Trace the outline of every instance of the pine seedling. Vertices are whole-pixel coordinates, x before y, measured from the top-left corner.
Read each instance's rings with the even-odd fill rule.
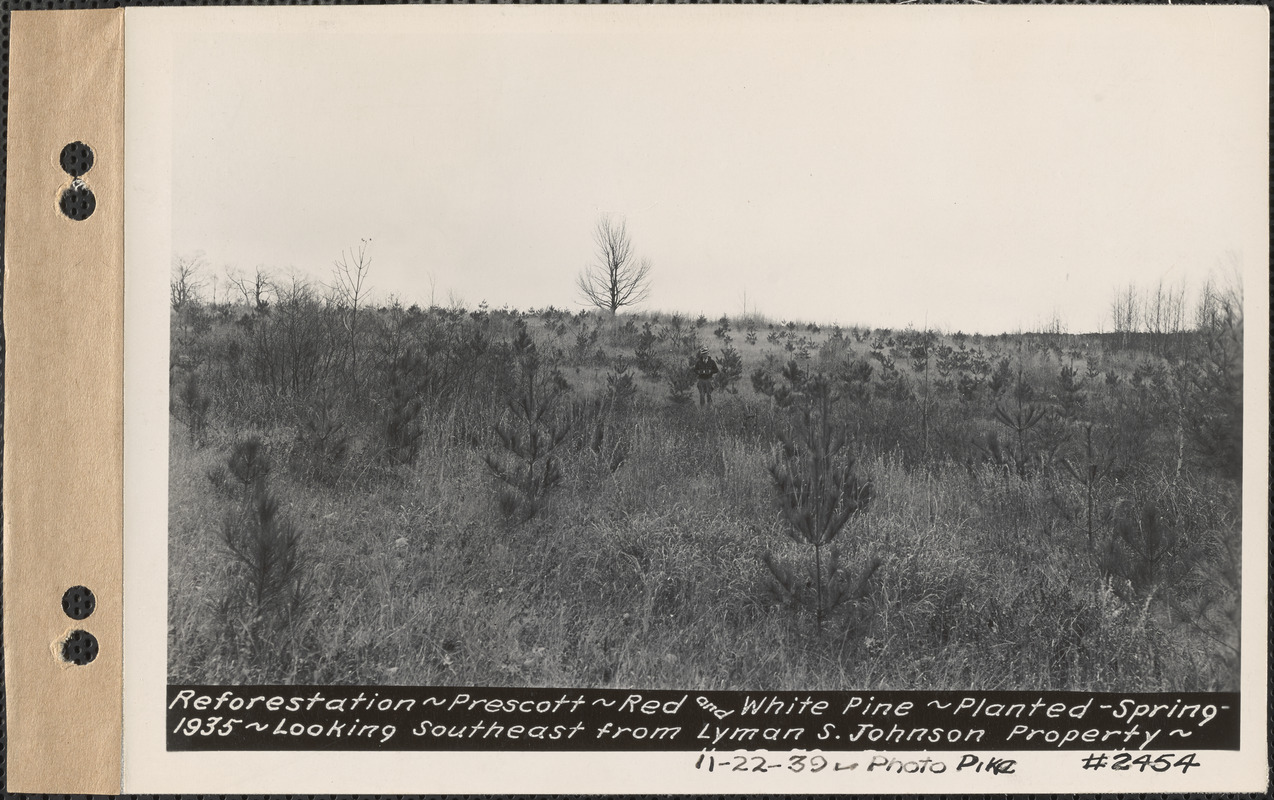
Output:
[[[1168,575],[1169,558],[1176,544],[1176,534],[1164,523],[1154,504],[1146,504],[1138,517],[1126,516],[1116,522],[1115,535],[1111,537],[1105,550],[1098,557],[1099,566],[1106,574],[1126,579],[1138,595],[1149,596]]]
[[[255,487],[259,480],[263,480],[270,471],[271,465],[265,454],[263,444],[258,437],[253,436],[234,445],[228,460],[228,467],[230,472],[244,487],[245,491]]]
[[[667,368],[667,381],[669,389],[669,399],[676,405],[683,405],[691,402],[691,390],[695,387],[697,376],[691,364],[682,364],[681,365]]]
[[[656,355],[656,347],[658,340],[650,322],[645,322],[639,335],[634,355],[638,369],[648,378],[655,379],[659,377],[662,365]]]
[[[822,572],[823,597],[820,601],[815,589],[819,585],[818,562],[811,562],[808,566],[807,574],[803,576],[767,552],[763,554],[762,559],[770,573],[765,589],[771,600],[778,604],[792,608],[821,609],[824,619],[843,605],[860,601],[869,595],[870,581],[883,561],[878,557],[872,557],[864,569],[855,574],[841,565],[839,549],[834,545],[829,547],[825,566]]]
[[[614,436],[613,432],[608,436],[604,419],[598,419],[594,424],[592,434],[589,439],[589,449],[597,460],[606,467],[611,474],[615,474],[625,462],[628,454],[628,447],[624,441]]]
[[[225,515],[221,531],[221,540],[227,552],[240,567],[238,586],[227,599],[227,608],[241,608],[243,629],[247,632],[250,658],[259,664],[272,655],[277,658],[281,637],[295,638],[297,622],[309,600],[304,551],[301,546],[302,534],[281,512],[278,501],[267,488],[265,475],[261,474],[255,480],[250,495],[239,508]]]
[[[993,395],[998,396],[1002,394],[1008,387],[1012,380],[1011,365],[1009,358],[1005,357],[1000,360],[997,365],[988,382],[988,385]]]
[[[265,478],[257,481],[251,496],[242,508],[228,515],[222,527],[222,540],[231,555],[247,568],[246,578],[247,596],[258,615],[263,614],[288,592],[291,585],[300,575],[299,545],[302,537],[300,531],[281,515],[278,502],[266,487]]]
[[[383,429],[386,447],[385,453],[392,460],[401,464],[414,463],[419,451],[419,441],[424,432],[419,417],[422,407],[418,390],[425,368],[423,360],[409,349],[390,364],[388,378],[388,390],[383,422]]]
[[[505,453],[488,455],[484,459],[491,472],[503,485],[498,501],[504,514],[521,522],[528,521],[542,510],[549,493],[562,483],[563,476],[555,452],[567,438],[571,426],[556,419],[555,407],[562,390],[540,375],[540,363],[534,342],[522,326],[512,346],[515,359],[519,365],[520,377],[517,387],[508,400],[508,416],[496,425],[495,432]]]
[[[636,385],[627,361],[622,358],[617,358],[614,363],[613,371],[606,376],[607,385],[606,396],[615,408],[624,408],[630,403],[636,393]]]
[[[349,438],[342,423],[337,420],[332,413],[330,405],[325,399],[320,398],[313,409],[305,417],[297,431],[297,446],[292,464],[307,476],[327,485],[332,485],[336,482],[349,451]]]
[[[763,367],[756,367],[750,375],[750,378],[753,390],[757,393],[768,397],[772,397],[776,388],[776,383],[773,376]]]
[[[1078,373],[1076,369],[1070,366],[1063,366],[1060,371],[1058,382],[1058,400],[1061,407],[1062,416],[1068,419],[1074,419],[1079,410],[1085,403],[1084,381],[1078,377]]]
[[[713,381],[715,389],[737,395],[737,383],[742,378],[743,366],[742,359],[737,350],[728,343],[722,348],[719,370],[713,377]]]
[[[1098,455],[1094,447],[1092,439],[1093,425],[1089,423],[1084,425],[1085,437],[1084,461],[1079,464],[1073,464],[1068,458],[1061,461],[1066,472],[1085,490],[1086,514],[1086,528],[1089,550],[1093,550],[1093,517],[1095,494],[1099,483],[1110,475],[1114,462],[1113,455],[1103,458]]]
[[[871,382],[873,367],[871,363],[864,359],[852,358],[843,365],[839,376],[847,397],[861,409],[865,409],[869,403],[872,395]]]
[[[208,424],[208,417],[212,399],[203,394],[196,375],[192,372],[188,377],[179,394],[179,398],[186,420],[191,441],[197,444],[203,444]]]
[[[985,460],[993,464],[1003,477],[1005,498],[1009,492],[1009,475],[1015,462],[1011,451],[1001,443],[997,431],[990,431],[986,435],[984,440],[973,439],[973,444],[983,456]]]
[[[1025,403],[1019,398],[1017,411],[1011,413],[998,404],[994,407],[994,419],[1014,433],[1017,441],[1016,458],[1016,464],[1019,475],[1024,475],[1026,463],[1026,434],[1038,425],[1047,416],[1047,409],[1043,407]]]
[[[806,387],[809,402],[803,405],[791,433],[781,433],[781,451],[769,470],[778,494],[781,513],[786,523],[785,532],[794,542],[814,547],[814,605],[818,630],[822,630],[830,599],[841,596],[830,588],[835,573],[824,572],[823,551],[844,530],[851,518],[866,509],[872,497],[872,484],[858,476],[855,459],[847,452],[846,430],[831,420],[834,399],[829,381],[817,375]],[[790,589],[794,584],[784,580],[789,574],[770,567],[775,579]]]
[[[1243,456],[1243,383],[1244,378],[1242,309],[1227,301],[1216,315],[1216,319],[1201,332],[1202,339],[1193,360],[1198,365],[1191,377],[1184,421],[1198,452],[1206,462],[1218,468],[1225,477],[1237,480],[1242,478]]]

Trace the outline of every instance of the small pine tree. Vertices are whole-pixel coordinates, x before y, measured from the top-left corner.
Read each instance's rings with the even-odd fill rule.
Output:
[[[634,353],[635,358],[638,369],[649,379],[658,379],[662,366],[656,354],[656,349],[658,338],[652,329],[651,323],[646,321],[643,325]]]
[[[621,409],[627,407],[632,400],[636,393],[636,385],[627,361],[618,357],[613,364],[613,371],[606,375],[607,386],[606,395],[613,408]]]
[[[248,474],[254,475],[247,495],[237,508],[227,513],[221,527],[221,542],[236,567],[230,590],[222,602],[227,636],[246,662],[260,673],[277,675],[297,656],[304,613],[311,599],[308,575],[308,557],[302,545],[303,535],[282,512],[279,502],[267,486],[267,471],[259,468],[264,462],[250,440],[237,445],[229,460],[230,471],[239,479]]]
[[[555,452],[567,438],[571,426],[556,420],[555,406],[563,390],[540,374],[540,364],[535,344],[522,324],[511,347],[520,372],[518,384],[508,400],[508,417],[496,424],[495,431],[505,453],[485,456],[485,462],[492,473],[502,484],[498,499],[501,510],[506,516],[521,522],[528,521],[542,510],[550,492],[561,484],[563,477]]]
[[[1145,504],[1138,516],[1124,515],[1115,523],[1115,535],[1110,538],[1106,548],[1098,557],[1099,566],[1106,575],[1125,579],[1137,595],[1149,596],[1164,582],[1173,578],[1175,565],[1172,559],[1177,540],[1175,532],[1168,527],[1153,504]]]
[[[1058,381],[1058,400],[1061,414],[1065,419],[1073,420],[1086,401],[1085,385],[1083,380],[1079,379],[1077,370],[1070,366],[1063,366],[1060,371]]]
[[[1025,476],[1028,462],[1027,449],[1027,434],[1044,420],[1048,413],[1046,408],[1026,402],[1031,393],[1029,385],[1018,376],[1017,389],[1014,393],[1016,400],[1016,409],[1011,412],[998,403],[994,408],[993,417],[995,421],[1012,431],[1015,435],[1017,445],[1015,453],[1017,460],[1016,464],[1019,475]]]
[[[388,387],[383,424],[387,458],[401,464],[409,464],[414,462],[419,452],[419,441],[424,431],[419,419],[422,408],[418,390],[425,370],[425,363],[413,350],[409,349],[390,363],[388,374]]]
[[[271,471],[271,464],[265,453],[264,445],[258,437],[253,436],[234,444],[228,460],[229,471],[247,490],[251,489]]]
[[[843,587],[863,586],[879,564],[872,562],[856,580],[832,561],[830,573],[824,569],[823,550],[835,540],[854,516],[865,510],[873,495],[871,483],[858,476],[855,459],[847,452],[847,431],[832,420],[832,408],[835,401],[830,382],[820,375],[809,382],[804,403],[791,432],[781,433],[781,452],[769,470],[778,493],[781,512],[788,525],[784,530],[793,541],[814,548],[814,594],[804,602],[815,610],[817,628],[821,633],[826,615],[840,603],[862,592],[842,591]],[[773,577],[783,591],[798,600],[802,595],[793,571],[784,567],[770,556],[765,560]]]
[[[742,359],[737,350],[727,343],[722,349],[719,370],[713,377],[713,382],[716,389],[737,395],[737,384],[742,377],[743,369]]]
[[[303,476],[330,486],[337,482],[348,456],[350,439],[343,424],[337,420],[327,399],[320,398],[299,425],[292,460],[292,468]]]
[[[1092,437],[1093,425],[1088,423],[1084,426],[1085,438],[1085,450],[1083,463],[1075,464],[1066,459],[1061,460],[1066,472],[1085,490],[1086,512],[1086,528],[1089,550],[1093,549],[1094,536],[1093,521],[1095,494],[1101,481],[1108,477],[1112,469],[1114,461],[1113,457],[1099,457],[1093,444]]]
[[[1186,405],[1185,424],[1196,450],[1204,462],[1216,468],[1227,478],[1238,480],[1242,477],[1243,429],[1243,323],[1241,307],[1227,303],[1213,323],[1201,333],[1202,341],[1196,349],[1197,368],[1192,375]]]
[[[212,399],[203,394],[196,374],[192,372],[183,385],[178,397],[188,430],[191,441],[197,445],[204,445],[208,422],[208,418]]]
[[[267,488],[265,478],[261,477],[256,483],[249,499],[243,506],[227,515],[222,527],[222,540],[232,557],[246,568],[244,575],[245,596],[257,619],[283,609],[283,600],[290,595],[301,575],[302,558],[300,554],[301,532],[281,514],[278,501]]]
[[[681,365],[666,368],[669,391],[669,399],[676,405],[688,404],[692,400],[691,392],[695,385],[697,377],[691,364],[679,364]]]
[[[958,376],[956,387],[962,401],[967,402],[975,402],[977,399],[984,382],[980,377],[963,372]]]
[[[988,382],[988,386],[994,396],[998,397],[1012,385],[1013,379],[1010,360],[1006,357],[998,362],[995,369]]]
[[[866,408],[870,401],[872,393],[871,382],[874,367],[869,361],[859,358],[852,358],[843,364],[839,377],[847,398],[861,408]]]

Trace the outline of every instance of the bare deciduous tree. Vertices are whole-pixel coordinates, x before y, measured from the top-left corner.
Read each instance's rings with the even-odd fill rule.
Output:
[[[235,286],[242,295],[246,306],[263,312],[267,310],[270,304],[268,295],[272,288],[271,281],[268,271],[262,266],[257,266],[253,277],[249,278],[238,271],[228,272],[227,276],[231,284]]]
[[[344,252],[334,265],[331,289],[338,308],[344,311],[344,325],[348,336],[351,361],[351,376],[354,389],[358,390],[358,327],[360,306],[365,306],[370,289],[366,283],[372,260],[367,251],[372,240],[363,238],[357,248]]]
[[[173,265],[172,274],[170,280],[170,297],[171,305],[174,310],[180,310],[189,303],[197,300],[203,280],[199,274],[204,264],[202,254],[197,254],[191,257],[175,257]]]
[[[651,264],[647,258],[638,259],[633,255],[631,240],[622,219],[617,222],[606,216],[598,221],[594,234],[598,261],[580,273],[577,280],[578,289],[585,300],[600,309],[615,312],[620,308],[640,303],[649,296]]]

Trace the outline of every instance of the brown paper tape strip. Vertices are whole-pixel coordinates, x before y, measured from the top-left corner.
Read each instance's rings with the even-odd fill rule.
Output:
[[[83,11],[17,11],[12,14],[4,310],[6,345],[4,444],[4,638],[7,723],[7,789],[13,792],[119,794],[121,777],[122,676],[123,154],[123,9]],[[78,140],[91,146],[96,160],[84,179],[96,198],[96,210],[84,221],[63,216],[57,201],[72,179],[58,164],[62,147]],[[97,638],[101,651],[93,662],[79,667],[60,660],[59,642],[78,628]],[[74,585],[85,585],[97,595],[97,609],[77,623],[62,612],[61,595]]]

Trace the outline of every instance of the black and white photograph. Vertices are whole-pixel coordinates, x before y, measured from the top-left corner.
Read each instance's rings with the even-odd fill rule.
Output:
[[[167,466],[167,671],[172,684],[314,684],[754,690],[905,690],[1236,691],[1240,688],[1245,293],[1265,293],[1265,213],[1250,202],[1266,147],[1230,71],[1215,68],[1229,47],[1223,33],[1117,17],[1110,25],[1037,25],[1029,13],[983,29],[940,16],[790,14],[777,31],[735,16],[632,14],[615,23],[488,11],[456,27],[421,23],[375,33],[337,28],[188,30],[173,45]]]

